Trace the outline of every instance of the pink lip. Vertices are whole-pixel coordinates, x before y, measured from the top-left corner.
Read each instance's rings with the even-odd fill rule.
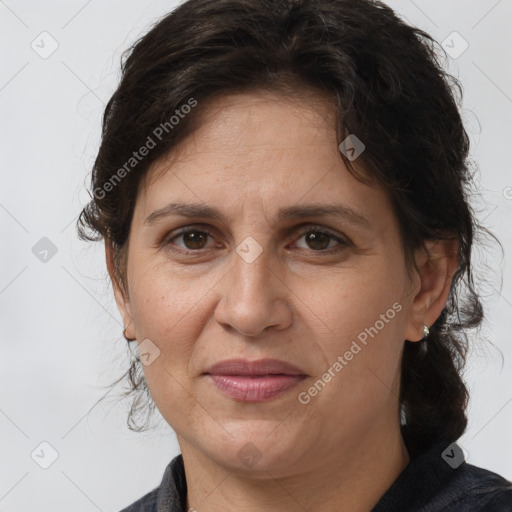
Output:
[[[283,393],[305,378],[305,376],[278,375],[258,377],[210,375],[210,378],[218,389],[232,398],[243,401],[252,402],[260,402],[269,400]]]
[[[308,376],[296,367],[288,363],[274,359],[264,359],[256,361],[250,361],[239,359],[233,359],[220,362],[211,367],[206,373],[218,389],[232,398],[243,401],[258,402],[269,400],[283,393]]]

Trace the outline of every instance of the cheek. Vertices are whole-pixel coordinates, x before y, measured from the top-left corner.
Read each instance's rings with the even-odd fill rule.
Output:
[[[193,350],[202,328],[202,320],[197,317],[206,300],[209,287],[203,285],[201,280],[196,280],[193,284],[159,267],[139,274],[133,273],[132,280],[138,284],[132,296],[132,312],[137,338],[141,343],[148,338],[158,349],[158,355],[151,364],[142,366],[146,381],[156,406],[170,424],[177,426],[190,423],[197,405],[192,398],[193,392],[189,365]]]
[[[200,335],[204,321],[200,316],[208,301],[208,294],[210,287],[204,279],[189,280],[174,274],[170,268],[163,266],[148,268],[145,272],[133,273],[134,291],[131,297],[132,313],[137,339],[141,341],[148,339],[158,347],[160,354],[155,364],[144,368],[149,381],[164,381],[170,378],[167,371],[178,378],[185,386],[188,375],[188,367],[195,341]],[[155,375],[158,371],[162,375]]]
[[[185,270],[178,271],[166,262],[162,263],[152,263],[150,258],[134,258],[130,280],[131,299],[134,321],[141,334],[149,338],[152,334],[157,340],[166,335],[171,336],[172,331],[178,328],[182,328],[191,314],[193,315],[195,307],[207,293],[210,287],[204,279],[187,279]]]
[[[341,351],[348,350],[353,340],[380,340],[376,350],[384,349],[383,345],[393,341],[403,328],[403,321],[405,306],[403,302],[404,294],[404,281],[401,270],[398,266],[389,264],[389,258],[374,258],[363,267],[353,268],[329,269],[328,275],[317,275],[315,279],[304,282],[303,287],[297,290],[297,295],[304,297],[302,309],[309,319],[310,328],[318,333],[317,340],[331,357],[335,356]]]
[[[349,410],[363,419],[387,406],[397,389],[403,338],[404,321],[406,306],[403,302],[404,281],[397,265],[393,267],[384,260],[379,264],[375,261],[363,271],[344,269],[336,271],[333,279],[324,280],[322,288],[310,287],[308,295],[309,318],[321,317],[315,333],[316,349],[322,353],[322,364],[316,377],[322,380],[317,387],[319,391],[313,407],[320,415],[324,410],[337,417],[338,422],[346,421],[344,410]],[[337,404],[335,413],[331,403]]]

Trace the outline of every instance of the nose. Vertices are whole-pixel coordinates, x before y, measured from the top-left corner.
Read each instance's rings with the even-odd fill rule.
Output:
[[[232,267],[225,277],[219,284],[222,296],[217,305],[214,316],[217,322],[227,329],[234,329],[243,335],[256,338],[264,331],[273,327],[279,330],[285,329],[292,323],[292,313],[289,300],[292,293],[285,283],[283,272],[279,270],[279,264],[271,264],[271,255],[268,250],[264,250],[254,261],[246,260],[237,253],[233,252]]]

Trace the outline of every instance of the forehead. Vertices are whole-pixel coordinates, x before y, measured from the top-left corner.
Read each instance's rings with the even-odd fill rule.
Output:
[[[336,118],[333,106],[324,95],[306,89],[301,95],[285,96],[275,92],[261,91],[232,94],[208,100],[203,104],[199,103],[194,112],[196,128],[193,133],[161,159],[153,164],[148,174],[148,183],[171,167],[176,168],[190,162],[190,168],[195,162],[215,156],[214,164],[217,168],[241,164],[256,159],[282,157],[290,153],[290,157],[297,156],[322,140],[324,144],[317,151],[315,156],[320,159],[324,157],[328,144],[332,153],[336,142]]]
[[[144,215],[173,201],[204,202],[217,207],[256,202],[260,203],[268,214],[298,203],[343,203],[350,207],[359,204],[359,209],[368,209],[373,204],[376,208],[383,199],[381,190],[361,183],[350,174],[339,153],[334,108],[324,97],[309,94],[302,98],[261,93],[237,94],[217,99],[204,109],[198,129],[168,156],[154,163],[149,173],[137,202]]]

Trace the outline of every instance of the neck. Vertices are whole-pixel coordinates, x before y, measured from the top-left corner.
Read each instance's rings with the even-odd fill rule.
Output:
[[[239,473],[216,462],[178,436],[184,462],[188,489],[187,500],[187,511],[213,512],[243,510],[247,512],[293,512],[307,510],[311,512],[367,512],[373,508],[410,461],[399,427],[379,431],[380,425],[342,453],[331,453],[330,458],[315,459],[315,463],[303,463],[303,467],[291,469],[289,475],[272,475],[272,470],[261,471],[255,476]]]

